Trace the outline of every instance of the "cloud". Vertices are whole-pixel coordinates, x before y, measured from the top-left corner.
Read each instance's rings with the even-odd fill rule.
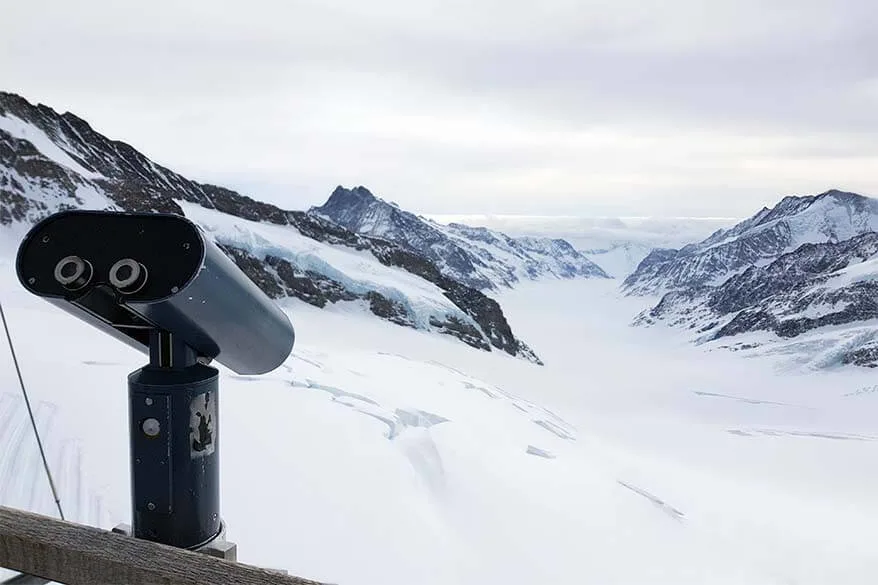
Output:
[[[104,133],[128,141],[162,163],[201,179],[228,183],[290,207],[319,203],[336,184],[364,184],[402,205],[427,212],[578,213],[744,215],[789,193],[808,193],[836,186],[878,195],[878,177],[872,171],[878,158],[878,36],[878,7],[870,0],[800,1],[729,0],[652,2],[648,0],[506,0],[346,1],[338,0],[160,1],[136,4],[95,0],[80,2],[32,0],[4,7],[5,30],[0,39],[0,68],[7,89],[84,116]]]

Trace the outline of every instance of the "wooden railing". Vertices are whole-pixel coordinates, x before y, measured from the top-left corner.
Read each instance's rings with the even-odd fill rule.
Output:
[[[8,508],[0,507],[0,567],[69,585],[322,585],[315,582],[198,553],[133,538],[128,536]]]

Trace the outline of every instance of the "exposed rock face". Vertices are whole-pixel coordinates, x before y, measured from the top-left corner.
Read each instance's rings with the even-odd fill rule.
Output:
[[[432,261],[444,275],[481,290],[492,290],[513,285],[523,279],[592,277],[609,278],[605,272],[567,242],[559,239],[524,237],[514,238],[488,228],[475,228],[460,224],[441,225],[403,210],[397,206],[376,197],[365,187],[360,186],[353,189],[338,187],[323,206],[312,208],[310,214],[326,218],[354,232],[391,241]]]
[[[293,228],[306,237],[325,243],[371,253],[382,265],[399,267],[436,285],[472,322],[453,316],[437,320],[436,329],[482,350],[496,349],[536,362],[540,361],[526,345],[515,338],[498,304],[465,284],[447,277],[427,258],[389,241],[357,234],[321,217],[264,203],[222,187],[194,182],[154,162],[127,144],[108,139],[71,113],[60,114],[43,105],[34,106],[17,95],[0,92],[0,224],[30,224],[58,210],[76,208],[183,213],[179,200],[239,218]],[[335,302],[362,300],[375,315],[402,326],[415,326],[410,312],[397,301],[387,298],[377,291],[354,291],[327,275],[297,267],[287,259],[266,255],[257,258],[248,250],[226,245],[223,249],[261,289],[274,298],[292,296],[319,307]]]
[[[842,358],[843,365],[852,365],[864,367],[874,368],[878,367],[878,341],[873,341],[868,344],[847,352]]]

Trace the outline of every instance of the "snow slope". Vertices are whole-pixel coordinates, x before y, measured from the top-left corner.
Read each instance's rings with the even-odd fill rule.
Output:
[[[501,300],[546,358],[546,368],[470,349],[446,338],[422,335],[336,306],[324,311],[291,299],[284,304],[297,328],[297,346],[286,364],[268,376],[246,377],[222,371],[221,390],[223,513],[243,561],[339,584],[483,583],[622,584],[868,584],[878,569],[872,539],[878,471],[862,462],[873,459],[878,439],[875,381],[863,371],[813,375],[777,371],[783,362],[768,359],[757,362],[692,348],[673,329],[632,330],[625,323],[646,305],[641,298],[620,298],[612,281],[534,282],[504,294]],[[6,264],[0,289],[32,398],[44,412],[52,411],[50,458],[67,462],[57,474],[66,485],[80,484],[90,498],[64,498],[69,514],[98,519],[89,502],[102,501],[108,516],[102,525],[128,520],[127,415],[125,376],[145,358],[25,293],[13,280]],[[3,495],[43,485],[32,447],[22,440],[16,450],[21,473],[0,476]],[[80,448],[78,466],[57,449],[73,436]],[[15,389],[13,370],[1,368],[5,389]],[[16,502],[51,513],[49,500]],[[45,352],[44,339],[51,337],[59,351]]]
[[[86,209],[118,209],[102,189],[91,181],[99,175],[86,169],[52,141],[42,130],[0,109],[0,189],[3,205],[0,211],[0,223],[7,227],[3,232],[10,232],[16,242],[24,234],[28,225],[50,212],[61,209],[65,204]]]
[[[38,151],[56,163],[68,169],[77,175],[86,179],[96,179],[102,177],[99,174],[87,169],[73,159],[69,153],[62,149],[42,130],[11,114],[0,114],[0,129],[9,133],[12,137],[30,142]]]
[[[217,243],[245,249],[258,259],[270,255],[287,260],[302,271],[312,271],[326,276],[340,283],[349,291],[364,294],[369,291],[377,291],[386,297],[403,305],[417,329],[432,330],[431,318],[443,320],[450,316],[475,326],[474,321],[444,296],[443,291],[436,285],[401,269],[383,265],[369,252],[331,245],[306,237],[291,227],[248,221],[183,201],[177,201],[187,217],[198,223]]]

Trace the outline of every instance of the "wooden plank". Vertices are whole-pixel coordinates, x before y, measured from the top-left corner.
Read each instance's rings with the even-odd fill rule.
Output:
[[[0,507],[0,566],[68,585],[232,585],[320,585],[319,583],[168,546],[12,509]]]

